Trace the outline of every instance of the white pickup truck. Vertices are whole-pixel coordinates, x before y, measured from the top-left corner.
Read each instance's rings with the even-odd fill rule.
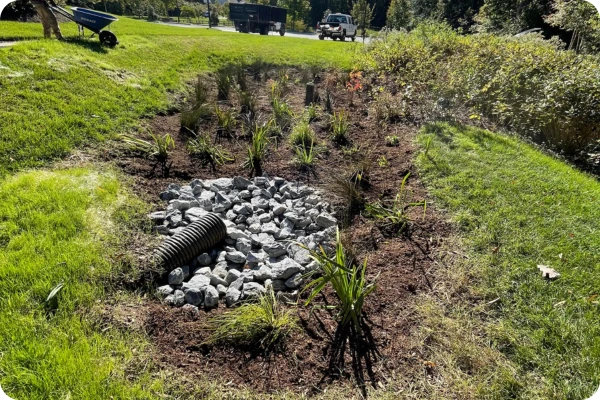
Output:
[[[357,34],[357,25],[355,25],[353,19],[350,15],[342,14],[329,14],[325,20],[318,24],[316,29],[319,39],[324,40],[327,36],[337,41],[338,37],[342,42],[348,37],[354,41]]]

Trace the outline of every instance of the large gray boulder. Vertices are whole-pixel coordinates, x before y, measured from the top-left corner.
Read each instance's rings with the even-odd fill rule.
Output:
[[[278,262],[272,263],[271,262],[272,279],[287,279],[299,272],[303,272],[303,267],[291,258],[287,257],[282,260]]]

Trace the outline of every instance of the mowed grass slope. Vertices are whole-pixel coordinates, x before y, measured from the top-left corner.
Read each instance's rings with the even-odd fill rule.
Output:
[[[491,368],[483,375],[486,367],[478,364],[479,353],[466,354],[454,367],[462,370],[466,380],[478,381],[478,397],[489,399],[586,399],[595,391],[600,383],[600,195],[600,184],[595,178],[588,176],[518,140],[475,128],[462,128],[439,124],[430,126],[421,132],[419,139],[424,151],[419,160],[420,167],[433,195],[457,223],[469,258],[453,266],[450,274],[467,276],[478,301],[474,304],[464,303],[454,304],[449,317],[464,318],[463,312],[480,321],[485,332],[483,342],[500,351],[509,363],[505,368]],[[537,268],[538,264],[550,266],[562,274],[555,282],[543,279]],[[469,337],[478,335],[475,330],[462,337],[457,345],[466,348]],[[450,332],[437,332],[444,337],[452,336]]]
[[[169,107],[169,93],[182,90],[186,82],[200,72],[214,70],[229,62],[250,61],[257,58],[284,65],[316,64],[324,67],[333,66],[348,68],[358,44],[341,44],[275,36],[266,37],[222,32],[217,30],[182,28],[149,23],[122,17],[112,27],[122,44],[113,49],[102,48],[96,38],[83,41],[75,40],[77,30],[74,23],[61,24],[69,41],[29,40],[10,48],[0,49],[0,156],[0,175],[26,167],[34,167],[66,154],[76,146],[106,138],[116,133],[126,131],[139,124],[139,117],[148,116]],[[0,21],[0,39],[37,38],[41,37],[41,25]]]

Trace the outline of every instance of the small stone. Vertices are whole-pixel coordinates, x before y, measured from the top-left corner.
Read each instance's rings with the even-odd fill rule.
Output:
[[[226,218],[231,221],[235,221],[235,219],[239,216],[231,209],[226,212]]]
[[[296,224],[304,219],[303,218],[299,216],[296,212],[292,211],[288,211],[283,214],[285,218],[289,219],[291,221],[295,224]]]
[[[272,288],[272,280],[270,279],[266,279],[263,283],[264,286],[266,290],[271,290]]]
[[[249,180],[245,178],[238,176],[237,176],[233,178],[233,187],[236,189],[240,190],[244,190],[248,188],[248,186],[252,184],[252,181]]]
[[[251,192],[247,190],[244,190],[240,192],[239,195],[240,198],[246,200],[251,198],[252,197]]]
[[[184,310],[194,316],[198,316],[199,315],[199,311],[198,307],[191,304],[185,304],[182,306],[182,310]]]
[[[255,281],[254,280],[254,271],[249,269],[244,269],[242,272],[241,278],[242,278],[244,283],[251,282]]]
[[[164,201],[169,201],[175,199],[177,199],[179,196],[179,192],[174,190],[167,190],[169,191],[165,191],[159,194],[159,198]]]
[[[267,253],[264,250],[260,249],[262,250],[249,252],[247,255],[246,261],[249,263],[259,263],[265,261],[268,257]]]
[[[187,282],[182,283],[182,288],[185,292],[186,291],[192,288],[202,289],[210,284],[210,278],[202,274],[196,274]]]
[[[275,223],[271,222],[269,223],[263,224],[261,228],[261,232],[269,234],[273,234],[279,231],[279,229]]]
[[[242,293],[242,298],[246,299],[251,298],[255,298],[266,292],[266,290],[263,285],[260,284],[256,282],[247,282],[249,283],[244,283]]]
[[[217,264],[212,271],[212,274],[224,279],[226,276],[228,272],[228,263],[225,261],[218,263]]]
[[[225,259],[235,263],[243,263],[247,260],[245,254],[239,251],[232,251],[234,252],[229,252],[225,255]]]
[[[247,203],[235,205],[232,210],[237,214],[246,215],[246,216],[252,214],[253,208],[252,210],[252,206]]]
[[[305,266],[305,272],[314,272],[320,269],[320,264],[315,260],[314,260]]]
[[[223,285],[220,284],[216,286],[218,292],[220,297],[226,296],[225,295],[227,291],[227,287]]]
[[[228,284],[225,279],[224,279],[214,273],[209,275],[210,280],[210,284],[213,286],[222,285],[227,286]]]
[[[254,208],[259,209],[268,209],[269,207],[268,201],[263,198],[259,197],[254,197],[251,199],[251,203]]]
[[[183,291],[179,290],[175,290],[173,294],[168,295],[165,299],[165,303],[171,306],[180,307],[184,305],[185,303],[185,296]]]
[[[185,296],[185,302],[192,305],[196,306],[201,305],[204,299],[204,294],[202,290],[197,288],[191,288],[186,291]]]
[[[286,280],[280,279],[273,279],[271,283],[271,285],[274,291],[283,291],[287,290],[287,288],[285,284]]]
[[[300,272],[298,272],[285,281],[285,286],[290,289],[295,289],[299,287],[302,283],[303,282],[302,275]]]
[[[303,271],[303,267],[291,258],[286,257],[282,260],[278,262],[271,263],[271,268],[273,279],[287,279],[295,274]]]
[[[252,233],[256,234],[260,233],[261,229],[261,224],[259,223],[252,223],[248,228],[248,230]]]
[[[229,307],[233,306],[234,304],[238,302],[241,296],[241,291],[235,288],[230,286],[227,290],[225,297],[226,306]]]
[[[279,257],[286,254],[287,252],[286,247],[280,242],[270,242],[268,243],[264,243],[262,246],[263,249],[269,256],[274,257]]]
[[[240,272],[240,277],[238,279],[231,283],[229,287],[231,288],[232,287],[236,288],[236,289],[241,291],[244,283],[244,276],[241,275],[241,273]]]
[[[313,261],[310,255],[310,252],[306,249],[302,248],[300,249],[294,253],[294,258],[293,256],[294,261],[295,261],[301,265],[307,265],[312,261]]]
[[[188,209],[185,213],[185,218],[192,222],[199,219],[204,216],[208,214],[208,211],[201,207],[195,207]]]
[[[231,228],[227,230],[227,233],[230,238],[236,240],[242,238],[246,239],[250,239],[250,237],[244,232],[238,229],[234,228]]]
[[[229,178],[218,178],[220,179],[216,179],[211,182],[211,188],[215,187],[220,191],[229,191],[234,188],[233,187],[233,179]]]
[[[190,203],[189,201],[185,201],[178,199],[173,199],[175,200],[171,200],[169,204],[175,209],[181,211],[185,211],[189,209],[190,207]]]
[[[203,266],[207,266],[211,264],[212,263],[212,259],[208,253],[204,253],[197,257],[197,259],[198,263]]]
[[[260,215],[259,214],[258,219],[261,224],[265,224],[271,221],[272,219],[272,218],[271,214],[267,213],[264,213]]]
[[[251,250],[251,240],[243,238],[239,238],[238,240],[237,238],[236,246],[235,244],[237,250],[245,254],[249,253]]]
[[[174,288],[172,286],[168,285],[164,285],[157,288],[157,292],[160,296],[164,297],[169,295],[173,293],[174,292]]]
[[[228,284],[229,285],[241,277],[241,272],[237,270],[233,269],[230,269],[224,279]]]
[[[315,222],[320,226],[324,228],[327,228],[335,226],[337,224],[337,220],[332,216],[329,214],[325,213],[321,213],[317,218],[316,216]]]
[[[273,178],[275,185],[280,186],[286,183],[286,180],[284,178],[278,177],[274,177],[276,178]]]
[[[184,275],[182,268],[176,268],[169,273],[168,277],[168,281],[169,285],[178,285],[182,284],[185,278]]]
[[[278,203],[272,208],[273,214],[277,216],[282,215],[287,211],[287,207],[279,203]]]
[[[288,304],[291,303],[296,303],[298,299],[299,294],[299,290],[294,290],[294,291],[290,293],[281,291],[277,293],[276,298],[280,303]]]
[[[268,178],[260,176],[261,177],[255,177],[254,180],[254,184],[259,187],[263,187],[267,185],[268,183]]]
[[[254,270],[254,278],[259,281],[264,281],[267,279],[271,279],[272,277],[272,272],[270,268],[263,264],[256,270]]]
[[[219,295],[219,293],[217,289],[213,286],[207,286],[205,290],[204,299],[204,305],[206,309],[210,309],[218,307]]]
[[[266,233],[259,233],[258,235],[254,234],[251,237],[252,244],[256,246],[260,246],[262,247],[268,244],[276,242],[273,236]]]
[[[218,213],[224,212],[225,211],[232,207],[232,203],[230,199],[227,197],[221,192],[217,192],[213,206],[213,212]]]

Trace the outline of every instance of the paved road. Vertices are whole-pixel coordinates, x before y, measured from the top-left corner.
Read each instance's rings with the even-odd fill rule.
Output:
[[[314,40],[318,40],[318,36],[314,33],[296,33],[286,32],[285,37],[299,38],[304,39]],[[176,27],[189,28],[195,28],[208,29],[207,25],[186,24],[168,23],[156,22],[163,25],[167,25]],[[234,27],[227,27],[219,26],[211,29],[217,29],[226,32],[236,32]],[[273,36],[280,37],[279,33],[275,32],[270,32],[268,36]],[[356,41],[358,42],[362,42],[362,38],[357,38]],[[365,43],[369,43],[370,39],[366,37]],[[350,39],[347,39],[348,42],[351,42]],[[325,40],[331,40],[330,38]]]

